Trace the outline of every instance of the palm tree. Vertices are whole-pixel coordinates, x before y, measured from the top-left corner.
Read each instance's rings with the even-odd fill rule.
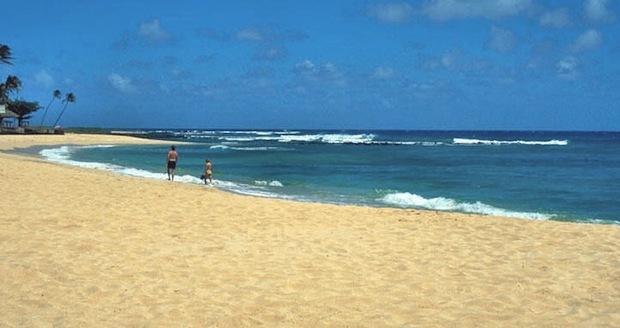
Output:
[[[53,96],[52,98],[46,107],[41,121],[40,126],[43,126],[44,121],[49,108],[55,99],[61,99],[62,94],[60,90],[54,90],[53,92]]]
[[[0,44],[0,62],[11,65],[12,63],[9,61],[13,59],[11,56],[11,50],[9,46],[2,44]]]
[[[0,84],[0,103],[4,103],[8,102],[8,96],[10,92],[17,92],[21,88],[22,84],[21,80],[16,76],[12,75],[9,75],[4,83]]]
[[[9,89],[12,89],[16,91],[21,88],[22,84],[21,80],[16,76],[12,75],[9,75],[6,79],[5,83]]]
[[[63,99],[64,104],[63,108],[61,112],[53,125],[55,127],[64,113],[66,108],[67,108],[68,103],[72,103],[75,102],[76,98],[74,94],[71,92],[69,93],[67,93],[64,100]]]

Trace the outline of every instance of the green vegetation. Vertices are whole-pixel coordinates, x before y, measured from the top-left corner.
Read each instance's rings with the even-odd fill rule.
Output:
[[[16,75],[9,75],[2,84],[0,82],[0,105],[4,105],[7,110],[15,114],[19,127],[27,126],[26,122],[31,118],[33,113],[42,108],[38,102],[27,101],[16,97],[19,91],[22,87],[22,82]],[[5,44],[0,44],[0,63],[4,64],[13,65],[13,60],[11,48]],[[53,125],[56,126],[62,117],[69,104],[75,102],[76,97],[72,92],[68,92],[65,96],[61,103],[62,109],[58,115]],[[40,124],[41,128],[45,122],[48,111],[53,104],[55,99],[61,99],[62,95],[61,90],[54,90],[52,93],[52,98],[46,107]],[[0,116],[0,127],[2,124],[2,120],[7,117],[11,117],[9,114],[5,117]]]
[[[20,100],[16,100],[8,103],[7,108],[9,110],[17,115],[18,126],[23,126],[23,122],[31,118],[31,114],[41,108],[38,102],[31,102]]]
[[[4,83],[0,83],[0,104],[7,104],[10,100],[9,98],[10,94],[18,92],[22,85],[21,81],[18,77],[13,75],[9,75],[6,79]]]
[[[11,48],[6,45],[0,44],[0,62],[11,65],[12,64],[11,61],[12,60],[11,53]]]

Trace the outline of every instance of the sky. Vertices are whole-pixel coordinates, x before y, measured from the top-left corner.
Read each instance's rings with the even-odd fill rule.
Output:
[[[0,77],[16,73],[24,84],[18,96],[47,105],[54,89],[75,93],[78,100],[67,109],[61,125],[114,128],[235,128],[258,129],[282,128],[335,129],[582,130],[620,131],[620,0],[476,0],[370,1],[214,1],[94,0],[36,1],[22,0],[3,3],[1,16],[4,28],[0,32],[0,43],[11,46],[15,65],[0,65]],[[57,102],[48,113],[54,119],[61,108]],[[30,122],[38,125],[42,110]]]

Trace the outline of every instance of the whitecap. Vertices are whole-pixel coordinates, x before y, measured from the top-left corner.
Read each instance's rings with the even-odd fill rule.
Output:
[[[275,147],[231,147],[231,149],[242,151],[257,151],[276,150],[282,150],[285,148]]]
[[[510,140],[506,141],[498,140],[471,139],[463,138],[453,138],[453,144],[470,145],[510,145],[514,144],[527,145],[547,145],[564,146],[568,144],[568,140],[559,140],[555,139],[546,141],[538,141],[516,140]]]
[[[410,207],[446,211],[453,211],[478,214],[530,219],[541,220],[545,220],[554,217],[554,215],[534,212],[517,212],[495,207],[478,201],[474,203],[461,202],[448,198],[441,197],[429,198],[425,198],[419,195],[406,192],[404,193],[391,193],[386,195],[378,200],[384,203],[401,207]]]
[[[134,135],[145,135],[149,133],[148,131],[138,130],[113,130],[109,132],[111,133],[109,134],[115,134]]]
[[[271,181],[260,180],[256,180],[255,179],[254,184],[261,186],[266,186],[279,187],[283,187],[283,184],[279,181],[275,180]]]
[[[278,138],[277,141],[286,143],[289,142],[315,142],[331,144],[358,144],[371,143],[376,136],[373,134],[353,134],[355,135],[347,134],[307,134],[305,135],[283,135]]]

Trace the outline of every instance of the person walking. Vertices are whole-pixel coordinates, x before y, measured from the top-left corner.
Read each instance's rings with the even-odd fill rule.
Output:
[[[179,158],[178,154],[175,148],[175,146],[171,146],[169,151],[167,155],[167,168],[168,180],[173,181],[174,181],[174,178],[176,167],[177,162]]]
[[[209,182],[209,184],[212,184],[212,164],[210,160],[208,158],[205,162],[204,179],[204,183],[207,184],[207,179]]]

